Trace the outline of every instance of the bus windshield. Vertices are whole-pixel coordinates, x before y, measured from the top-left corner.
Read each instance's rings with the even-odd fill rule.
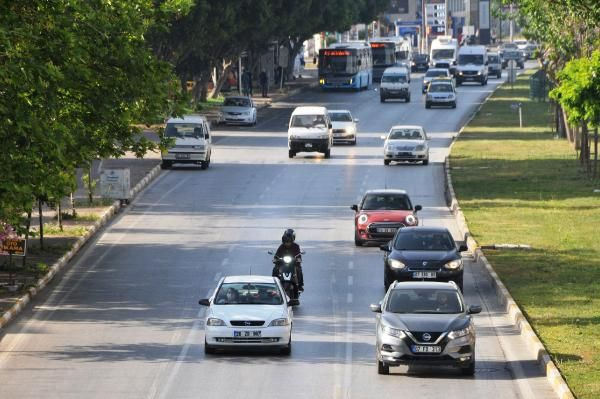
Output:
[[[351,55],[343,56],[331,56],[323,55],[319,61],[319,68],[322,73],[347,74],[355,74],[357,71],[354,61],[355,56]]]
[[[449,59],[454,58],[454,49],[435,49],[433,50],[432,51],[432,57],[436,59]]]
[[[388,47],[372,47],[372,51],[373,65],[393,65],[395,62],[395,55],[393,49]]]

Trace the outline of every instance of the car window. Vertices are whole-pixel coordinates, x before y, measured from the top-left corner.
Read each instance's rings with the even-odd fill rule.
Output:
[[[341,122],[352,122],[353,120],[351,114],[346,112],[330,112],[329,115],[332,121]]]
[[[216,294],[213,302],[217,305],[244,305],[248,304],[271,305],[279,305],[283,303],[283,298],[279,289],[275,283],[223,283]]]
[[[495,55],[492,55],[488,56],[488,59],[489,63],[498,63],[499,59],[499,57]]]
[[[420,129],[398,129],[390,132],[388,138],[388,139],[393,140],[403,140],[403,139],[407,140],[424,139],[424,137]]]
[[[361,208],[363,210],[412,210],[412,205],[409,200],[407,196],[398,194],[368,194],[364,199]]]
[[[403,288],[401,289],[392,289],[387,299],[385,311],[393,313],[434,314],[452,314],[461,313],[465,310],[457,291],[446,289],[409,289]]]
[[[452,92],[453,90],[451,85],[447,84],[437,84],[433,83],[435,84],[430,85],[429,91],[432,92]]]
[[[249,99],[243,98],[226,98],[224,101],[223,105],[226,106],[249,107],[250,107],[251,103]]]
[[[425,76],[428,77],[434,77],[449,76],[449,74],[447,71],[443,70],[439,70],[435,71],[436,70],[431,70],[427,72]]]
[[[296,115],[292,117],[291,127],[302,127],[306,128],[321,127],[326,127],[326,121],[324,115]]]
[[[166,126],[165,133],[166,137],[173,137],[182,138],[187,137],[200,138],[204,138],[204,128],[203,124],[199,123],[168,123]]]
[[[455,243],[449,232],[445,231],[416,231],[408,229],[407,231],[402,230],[396,237],[394,244],[394,248],[398,250],[425,251],[448,251],[456,249]]]
[[[396,83],[406,83],[408,78],[404,75],[390,74],[386,75],[384,74],[381,79],[381,82]]]

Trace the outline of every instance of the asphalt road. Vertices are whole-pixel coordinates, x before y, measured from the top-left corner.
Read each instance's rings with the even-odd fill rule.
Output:
[[[495,79],[487,86],[460,86],[457,109],[425,109],[420,90],[420,74],[413,74],[412,103],[392,102],[381,104],[375,89],[358,93],[307,91],[260,112],[256,128],[219,128],[214,131],[215,145],[211,167],[204,171],[197,168],[178,168],[165,172],[81,254],[71,268],[4,332],[0,345],[0,396],[8,398],[273,398],[385,398],[410,397],[481,398],[553,397],[550,387],[532,362],[522,356],[521,344],[480,277],[480,269],[468,262],[465,278],[465,292],[468,303],[483,305],[484,311],[477,317],[477,370],[471,379],[451,369],[393,367],[391,376],[377,376],[374,351],[374,315],[368,308],[384,296],[382,257],[378,247],[355,248],[353,241],[353,213],[348,206],[357,202],[365,190],[384,187],[407,189],[414,203],[425,207],[420,216],[424,225],[446,225],[457,235],[455,223],[443,200],[443,161],[453,136],[496,85]],[[292,355],[287,357],[266,353],[233,353],[205,356],[203,352],[203,310],[196,301],[208,296],[221,276],[235,274],[269,274],[272,266],[267,251],[277,247],[283,230],[289,227],[296,229],[298,240],[304,250],[305,293],[295,311]],[[290,160],[287,155],[286,128],[289,116],[295,105],[324,104],[331,109],[348,108],[361,120],[358,146],[335,146],[328,161],[321,155],[302,153]],[[381,136],[394,124],[421,124],[431,137],[431,164],[383,166]]]

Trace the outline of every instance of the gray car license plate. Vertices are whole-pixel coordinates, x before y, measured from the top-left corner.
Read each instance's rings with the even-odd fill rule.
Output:
[[[190,155],[185,153],[182,154],[178,153],[176,155],[175,153],[175,158],[178,159],[190,159]]]
[[[441,346],[418,345],[413,345],[412,348],[413,353],[441,353]]]
[[[377,228],[377,232],[380,233],[395,233],[397,229],[395,228]]]
[[[437,276],[436,272],[423,271],[419,271],[417,272],[413,272],[413,278],[422,278],[435,279]]]
[[[234,331],[234,337],[261,337],[261,331],[259,330],[250,330],[246,331]]]

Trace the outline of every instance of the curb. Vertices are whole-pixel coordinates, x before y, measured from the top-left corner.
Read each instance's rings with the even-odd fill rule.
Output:
[[[459,230],[463,236],[465,243],[474,255],[475,262],[479,262],[483,264],[489,276],[489,282],[495,292],[497,298],[508,314],[511,320],[518,329],[522,338],[526,341],[533,354],[537,358],[537,362],[557,396],[562,399],[574,399],[575,397],[542,343],[518,305],[514,300],[475,240],[471,235],[466,219],[458,203],[453,187],[450,170],[449,157],[446,157],[444,164],[445,188],[445,195],[447,203],[457,222]],[[487,102],[487,98],[459,131],[457,136],[450,146],[450,152],[457,138],[465,128],[479,112],[484,103]],[[502,85],[498,85],[491,95]]]
[[[37,281],[34,287],[29,288],[25,294],[21,296],[11,308],[3,313],[0,319],[0,330],[2,329],[26,307],[36,295],[50,283],[56,274],[66,266],[69,262],[80,250],[102,227],[108,223],[121,207],[120,202],[117,200],[106,210],[100,219],[93,224],[87,232],[74,243],[72,248],[50,267],[48,273]],[[145,175],[142,179],[134,188],[130,190],[130,196],[132,199],[156,177],[160,171],[160,165],[157,165]]]

